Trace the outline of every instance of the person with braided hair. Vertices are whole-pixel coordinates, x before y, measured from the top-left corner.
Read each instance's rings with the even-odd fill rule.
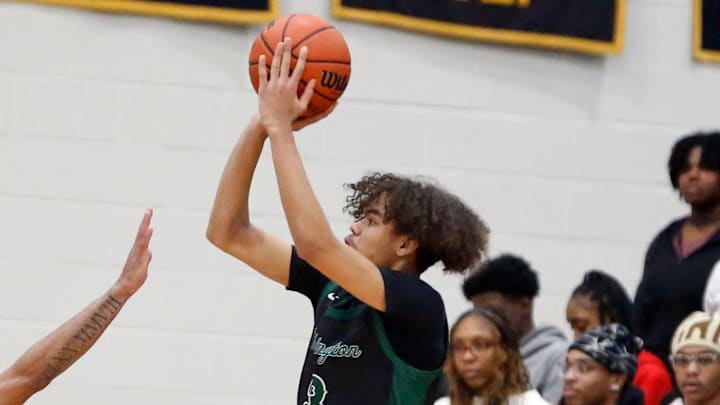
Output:
[[[632,302],[628,294],[619,282],[613,276],[598,270],[592,270],[585,274],[581,283],[575,288],[567,305],[566,311],[567,320],[574,332],[574,339],[578,338],[583,334],[597,327],[613,323],[621,324],[631,331],[632,315]]]

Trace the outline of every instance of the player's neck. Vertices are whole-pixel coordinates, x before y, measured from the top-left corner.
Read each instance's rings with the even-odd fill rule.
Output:
[[[414,257],[411,259],[404,258],[400,258],[390,265],[389,269],[397,271],[401,271],[401,272],[414,275],[419,277],[420,273],[417,269],[414,263]]]

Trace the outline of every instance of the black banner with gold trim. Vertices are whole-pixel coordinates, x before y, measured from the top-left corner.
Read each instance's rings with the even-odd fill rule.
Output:
[[[92,9],[101,11],[133,13],[184,19],[204,21],[211,21],[227,23],[242,23],[265,22],[275,19],[279,14],[279,0],[18,0],[30,2]]]
[[[694,7],[694,54],[697,60],[715,62],[720,63],[720,0],[695,0]]]
[[[449,36],[514,44],[562,49],[593,53],[618,53],[622,51],[624,40],[626,0],[413,0],[333,0],[333,16]]]

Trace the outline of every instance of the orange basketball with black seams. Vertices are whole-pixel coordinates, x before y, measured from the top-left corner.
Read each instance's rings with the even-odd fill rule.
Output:
[[[292,39],[292,59],[291,69],[294,69],[300,50],[304,45],[309,49],[305,67],[298,90],[298,94],[302,94],[306,84],[312,79],[316,80],[314,91],[307,110],[302,116],[311,116],[322,112],[330,108],[343,93],[348,84],[351,71],[351,60],[349,48],[342,34],[328,21],[320,17],[309,14],[292,14],[286,16],[282,16],[270,23],[259,33],[254,42],[249,55],[249,72],[252,84],[257,93],[259,83],[258,72],[258,60],[260,55],[265,54],[268,74],[276,45],[288,36]]]

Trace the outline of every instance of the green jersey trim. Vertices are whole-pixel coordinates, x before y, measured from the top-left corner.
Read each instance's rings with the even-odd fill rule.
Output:
[[[358,318],[360,317],[362,313],[369,308],[363,302],[362,305],[357,305],[349,309],[339,309],[331,306],[327,306],[323,314],[324,316],[339,320],[346,320]],[[335,282],[329,281],[326,285],[321,294],[317,305],[334,290],[338,286]],[[346,300],[353,299],[349,293],[345,298]]]
[[[424,370],[418,369],[409,364],[399,357],[393,348],[388,338],[381,318],[377,311],[372,311],[373,323],[378,341],[383,352],[393,365],[393,376],[390,394],[387,405],[419,404],[424,403],[427,392],[432,383],[442,375],[442,366],[434,370]],[[348,309],[340,309],[330,306],[326,307],[323,315],[335,319],[343,320],[357,318],[365,311],[371,308],[364,304]],[[319,298],[318,304],[330,294],[338,285],[331,281],[326,284]],[[346,299],[352,299],[350,295],[346,295]]]
[[[391,394],[387,405],[417,404],[421,404],[425,401],[428,389],[433,382],[441,376],[443,367],[433,370],[422,370],[414,367],[407,363],[398,356],[392,347],[387,336],[380,316],[375,311],[374,316],[374,323],[378,339],[382,349],[385,354],[391,361],[394,367],[393,379],[391,389]]]

